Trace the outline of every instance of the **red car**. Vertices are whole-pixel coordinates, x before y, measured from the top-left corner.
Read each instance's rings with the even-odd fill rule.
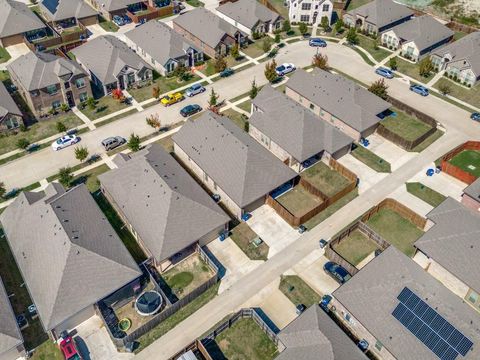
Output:
[[[75,344],[72,338],[72,337],[69,336],[65,338],[60,342],[60,348],[66,360],[82,360],[81,356],[79,354],[75,346]]]

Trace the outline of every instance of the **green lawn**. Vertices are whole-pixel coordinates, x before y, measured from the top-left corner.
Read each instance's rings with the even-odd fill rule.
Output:
[[[115,99],[110,95],[106,95],[96,100],[96,107],[93,109],[91,109],[87,106],[81,110],[90,120],[94,120],[126,108],[130,106]]]
[[[77,176],[72,183],[73,185],[77,185],[81,183],[84,183],[89,191],[93,193],[100,189],[100,183],[97,176],[106,172],[111,169],[106,164],[102,164]]]
[[[113,21],[107,21],[105,18],[101,17],[100,18],[99,24],[105,31],[110,32],[116,32],[120,29],[119,28]]]
[[[191,302],[171,316],[162,322],[146,334],[137,339],[139,346],[135,349],[135,353],[139,352],[172,329],[211,300],[217,295],[220,283],[216,283],[218,284],[210,288]]]
[[[101,192],[98,192],[93,195],[95,200],[126,247],[136,262],[140,263],[147,259],[147,258],[135,239],[111,205],[105,197]]]
[[[480,84],[478,84],[472,88],[468,88],[461,86],[450,80],[445,78],[442,78],[434,84],[434,88],[439,89],[443,85],[448,85],[451,91],[449,95],[465,102],[473,106],[480,108]]]
[[[434,207],[436,207],[442,203],[446,198],[445,196],[440,193],[421,183],[417,182],[411,183],[406,183],[406,187],[408,192],[424,201]]]
[[[453,39],[455,41],[456,41],[466,36],[467,34],[467,33],[460,31],[455,31],[455,33]]]
[[[424,233],[412,223],[393,210],[384,208],[374,215],[367,221],[367,225],[369,226],[391,244],[408,256],[413,256],[415,252],[415,249],[412,244]]]
[[[350,11],[366,4],[372,1],[373,0],[351,0],[347,9],[347,11]]]
[[[229,329],[225,330],[218,335],[215,340],[215,346],[207,346],[210,355],[216,360],[224,359],[235,360],[241,360],[245,359],[252,360],[273,360],[278,354],[277,346],[274,343],[265,333],[253,319],[249,318],[241,318],[234,323]]]
[[[421,152],[431,145],[443,135],[444,135],[444,132],[438,129],[435,132],[422,142],[410,151],[417,152]]]
[[[449,162],[450,163],[471,174],[477,177],[480,177],[480,151],[472,150],[464,150],[452,158]]]
[[[320,301],[321,297],[318,293],[313,290],[309,285],[302,280],[299,276],[293,275],[283,276],[282,274],[279,288],[281,292],[295,305],[303,304],[307,307],[316,304]]]
[[[424,135],[426,133],[431,130],[431,126],[418,119],[403,112],[396,108],[392,108],[396,115],[397,116],[389,116],[382,120],[381,123],[382,125],[394,133],[400,136],[404,139],[409,141],[413,141]]]
[[[334,250],[339,254],[352,265],[356,266],[369,255],[373,252],[378,249],[377,244],[366,236],[359,230],[355,230],[346,238],[342,240],[339,244],[335,246]]]
[[[369,52],[376,61],[381,61],[387,57],[391,54],[391,52],[383,48],[377,47],[379,48],[375,49],[375,40],[369,37],[359,34],[358,38],[359,42],[358,46],[362,47],[364,49]]]
[[[378,172],[387,173],[391,172],[391,168],[390,163],[383,159],[364,147],[359,144],[351,153],[354,157],[365,164],[370,167],[374,170]]]
[[[189,80],[185,81],[180,81],[176,76],[168,77],[160,76],[151,84],[138,89],[129,89],[128,92],[139,102],[153,98],[153,92],[152,90],[154,86],[159,86],[159,93],[162,94],[169,92],[192,83],[201,81],[200,77],[196,75],[192,75]]]
[[[59,348],[52,340],[49,339],[35,349],[34,354],[28,359],[35,360],[65,360]]]
[[[322,199],[318,198],[307,191],[303,186],[297,185],[292,189],[279,197],[275,199],[279,203],[292,214],[297,217],[300,217],[315,208],[323,202]]]
[[[205,62],[204,66],[199,69],[204,75],[209,76],[213,75],[217,72],[215,68],[215,59],[210,59]],[[234,59],[232,56],[227,56],[225,57],[226,63],[228,68],[230,68],[245,62],[248,61],[246,57],[239,57],[238,59]]]
[[[249,113],[251,112],[251,103],[252,103],[250,99],[248,100],[243,102],[237,105],[236,106],[245,111]]]
[[[204,5],[204,3],[202,1],[198,0],[186,0],[187,4],[191,5],[189,6],[198,7],[203,7]]]
[[[247,223],[242,222],[231,230],[230,237],[239,248],[252,260],[262,260],[266,261],[268,257],[268,253],[269,249],[268,245],[264,241],[258,246],[256,246],[251,242],[259,236],[251,229]]]
[[[300,174],[309,182],[316,187],[321,191],[328,196],[332,196],[342,190],[349,185],[349,180],[336,171],[332,169],[321,160],[314,165],[305,170]]]
[[[9,81],[10,81],[10,75],[8,71],[6,70],[0,70],[0,81],[5,83]]]
[[[7,50],[5,48],[1,47],[0,48],[0,63],[3,63],[9,60],[11,57]]]
[[[264,36],[264,37],[254,41],[254,43],[249,45],[247,48],[240,50],[249,56],[253,58],[257,58],[265,53],[263,49],[264,43],[266,41],[270,41],[273,47],[275,44],[273,40],[273,39],[268,36]]]
[[[424,77],[419,74],[419,67],[418,62],[414,64],[397,56],[396,58],[397,62],[397,72],[402,73],[414,79],[423,83],[427,83],[434,77],[435,73],[431,72],[428,77]]]
[[[228,109],[224,111],[221,114],[226,116],[232,120],[237,126],[244,130],[246,130],[246,125],[248,122],[248,118],[247,116],[236,111],[232,109]]]

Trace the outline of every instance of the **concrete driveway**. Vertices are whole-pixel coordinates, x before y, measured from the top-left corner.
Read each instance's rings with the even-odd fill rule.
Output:
[[[286,222],[268,205],[264,205],[251,213],[252,217],[246,222],[262,239],[269,247],[269,251],[268,258],[270,258],[299,238],[301,235]]]
[[[433,207],[419,198],[409,193],[406,188],[406,185],[402,185],[389,196],[389,197],[394,199],[398,201],[409,208],[413,211],[422,216],[424,216],[433,209]]]
[[[430,177],[426,175],[427,167],[425,170],[420,172],[413,177],[409,182],[420,182],[427,186],[444,195],[452,197],[460,202],[463,191],[467,186],[467,184],[447,174],[442,172],[434,175]],[[435,167],[433,163],[431,167]]]
[[[379,173],[355,158],[352,154],[347,154],[340,158],[338,161],[343,165],[353,172],[358,176],[360,180],[358,188],[359,193],[363,193],[380,181],[388,175],[387,173]]]
[[[30,52],[30,51],[26,44],[25,43],[15,44],[17,45],[8,46],[6,49],[10,55],[11,57],[8,61],[1,64],[0,65],[0,70],[5,70],[7,65],[11,63],[17,59],[19,57]]]
[[[418,155],[417,153],[413,152],[409,152],[403,149],[379,135],[377,133],[372,135],[367,138],[370,142],[370,146],[367,148],[374,153],[390,163],[392,171],[394,171]]]

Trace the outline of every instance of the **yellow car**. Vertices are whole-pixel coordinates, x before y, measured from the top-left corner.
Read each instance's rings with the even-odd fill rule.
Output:
[[[170,94],[169,94],[161,98],[160,102],[165,106],[169,106],[183,100],[184,98],[183,94],[179,92],[174,93]]]

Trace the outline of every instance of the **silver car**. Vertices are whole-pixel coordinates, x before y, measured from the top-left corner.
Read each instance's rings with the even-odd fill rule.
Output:
[[[192,97],[196,95],[205,91],[206,90],[202,85],[198,84],[193,84],[192,86],[187,89],[185,93],[188,97]]]
[[[101,143],[102,145],[105,149],[107,151],[111,150],[125,143],[126,141],[127,140],[122,137],[118,136],[113,136],[115,137],[111,137],[104,139]]]

